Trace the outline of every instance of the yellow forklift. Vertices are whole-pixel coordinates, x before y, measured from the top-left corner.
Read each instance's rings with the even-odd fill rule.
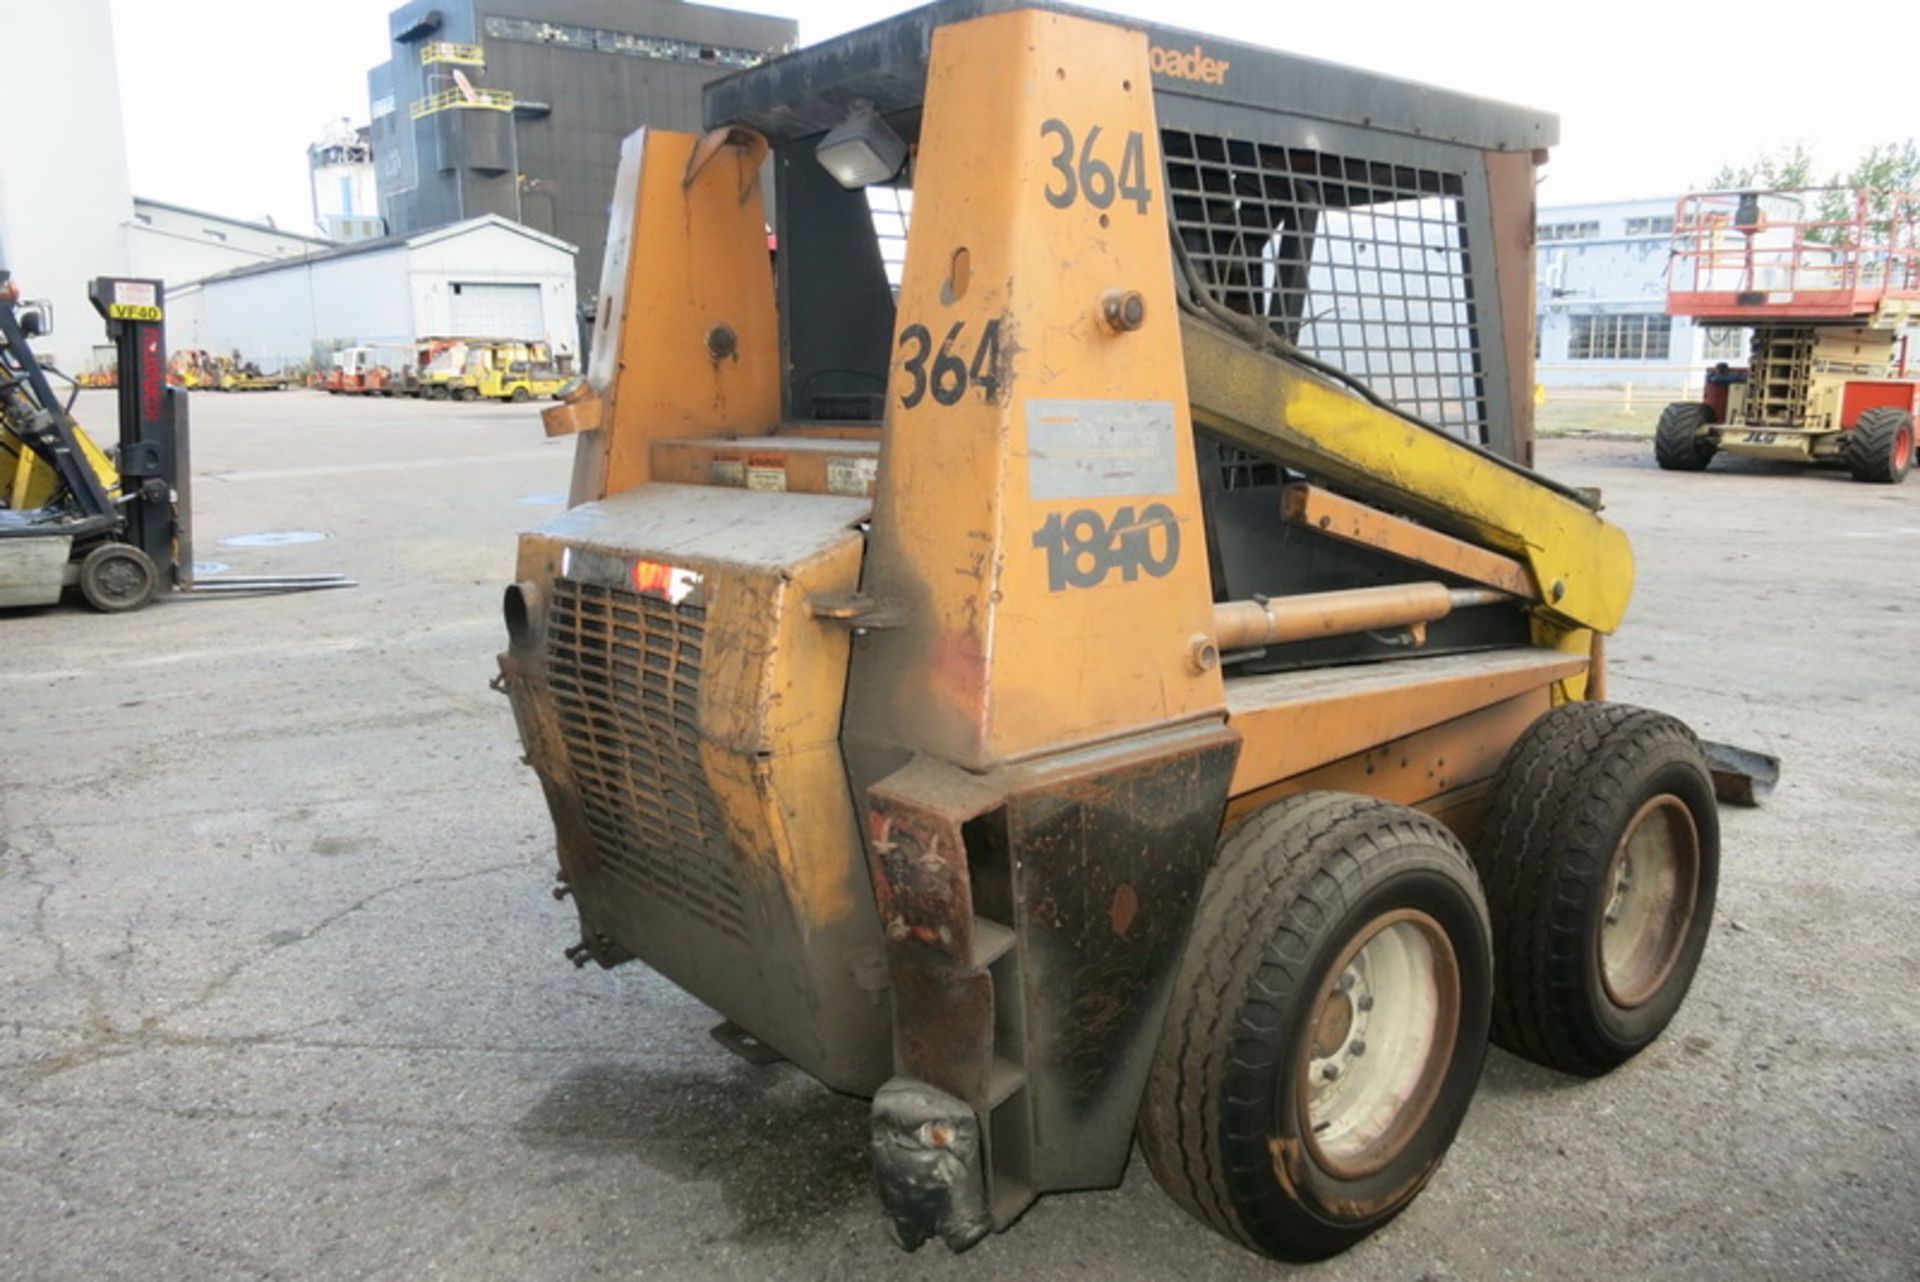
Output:
[[[1041,1194],[1118,1184],[1136,1143],[1173,1200],[1235,1243],[1288,1260],[1330,1256],[1391,1221],[1435,1175],[1467,1111],[1489,1039],[1571,1075],[1603,1075],[1651,1044],[1678,1010],[1706,946],[1720,857],[1714,770],[1693,732],[1669,715],[1605,702],[1604,642],[1628,608],[1634,558],[1596,499],[1529,470],[1535,164],[1556,138],[1553,118],[1250,46],[1051,4],[969,0],[928,6],[710,84],[703,137],[648,129],[624,144],[588,382],[544,415],[549,435],[578,435],[570,510],[521,538],[499,673],[556,831],[560,885],[580,914],[575,964],[644,962],[720,1012],[719,1041],[756,1062],[783,1057],[835,1089],[872,1098],[870,1149],[881,1205],[899,1243],[964,1246],[1012,1225]],[[913,192],[897,290],[872,217],[873,188]],[[762,173],[777,183],[778,261],[769,273]]]
[[[52,309],[43,302],[23,304],[8,272],[0,267],[0,608],[54,604],[71,587],[99,612],[135,611],[168,590],[199,595],[250,595],[353,586],[340,575],[236,576],[196,579],[192,561],[188,391],[172,384],[164,337],[164,289],[159,281],[101,277],[90,283],[89,300],[104,319],[116,351],[117,443],[103,448],[73,419],[71,399],[62,403],[28,340],[52,331]],[[197,356],[186,364],[199,374],[204,364]]]

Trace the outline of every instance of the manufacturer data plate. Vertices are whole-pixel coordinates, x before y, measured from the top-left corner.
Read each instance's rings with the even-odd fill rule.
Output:
[[[1171,402],[1091,400],[1031,400],[1026,403],[1030,498],[1037,500],[1084,499],[1166,495],[1177,491],[1176,418]]]

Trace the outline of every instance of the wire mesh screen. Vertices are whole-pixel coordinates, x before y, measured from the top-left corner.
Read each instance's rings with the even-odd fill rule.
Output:
[[[1281,338],[1363,382],[1382,398],[1451,433],[1481,444],[1488,440],[1487,407],[1465,218],[1462,176],[1458,173],[1170,129],[1162,133],[1172,217],[1188,253],[1219,303],[1236,312],[1265,318]]]

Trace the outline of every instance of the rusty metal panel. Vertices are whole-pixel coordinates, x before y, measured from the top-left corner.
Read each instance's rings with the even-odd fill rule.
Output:
[[[846,629],[815,618],[805,603],[816,594],[850,593],[858,585],[865,500],[655,484],[571,510],[522,539],[519,593],[525,618],[501,663],[530,762],[539,773],[555,818],[562,872],[582,918],[584,955],[610,965],[636,956],[822,1080],[840,1089],[871,1093],[886,1078],[891,1060],[880,934],[838,741],[849,641]]]
[[[1271,674],[1228,682],[1230,722],[1246,739],[1233,783],[1233,794],[1239,796],[1534,689],[1543,689],[1587,669],[1587,656],[1537,648],[1405,660],[1398,663]]]
[[[1308,484],[1294,483],[1282,489],[1281,518],[1292,523],[1499,589],[1523,600],[1533,601],[1540,594],[1530,571],[1522,562]]]

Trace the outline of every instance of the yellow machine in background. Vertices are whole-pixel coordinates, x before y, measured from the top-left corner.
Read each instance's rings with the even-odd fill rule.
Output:
[[[190,389],[211,388],[218,384],[219,374],[213,359],[206,351],[199,349],[180,349],[173,352],[168,361],[166,382],[170,385]]]
[[[1631,598],[1633,555],[1592,498],[1529,471],[1534,158],[1555,140],[1552,118],[1255,48],[1050,6],[969,1],[930,6],[714,83],[704,137],[647,130],[622,151],[589,383],[545,414],[549,434],[579,434],[570,511],[522,537],[500,672],[556,829],[561,889],[579,908],[578,964],[642,960],[722,1013],[719,1040],[749,1057],[784,1056],[836,1089],[873,1096],[871,1158],[897,1239],[965,1246],[1014,1222],[1039,1194],[1118,1183],[1135,1141],[1174,1200],[1236,1243],[1285,1259],[1331,1255],[1390,1221],[1432,1178],[1464,1117],[1489,1039],[1571,1074],[1600,1075],[1652,1043],[1680,1005],[1707,940],[1719,859],[1713,778],[1697,739],[1671,716],[1603,703],[1604,645]],[[873,186],[913,191],[896,296],[867,198]],[[761,173],[779,181],[778,271],[768,273]]]
[[[574,380],[563,375],[550,365],[518,360],[485,369],[477,378],[477,391],[483,398],[523,402],[533,399],[558,399]]]
[[[572,378],[554,366],[549,344],[536,341],[491,341],[469,340],[465,344],[465,365],[454,392],[457,399],[477,398],[523,402],[535,398],[546,399],[558,397],[572,383]]]

